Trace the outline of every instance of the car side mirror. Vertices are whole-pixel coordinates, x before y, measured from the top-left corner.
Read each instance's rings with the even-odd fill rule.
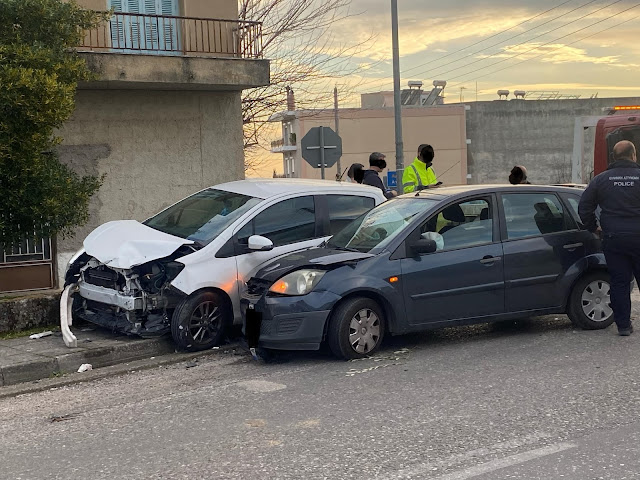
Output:
[[[410,251],[415,254],[426,254],[433,253],[437,251],[437,245],[435,241],[431,239],[427,239],[421,238],[410,243],[409,246]]]
[[[254,235],[248,238],[248,246],[249,250],[254,251],[271,251],[274,247],[273,242],[269,239],[265,237],[258,235]]]

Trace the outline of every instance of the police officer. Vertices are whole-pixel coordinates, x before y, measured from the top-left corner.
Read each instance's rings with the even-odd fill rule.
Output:
[[[412,164],[405,168],[402,178],[403,186],[403,192],[408,193],[435,185],[439,185],[437,178],[432,166],[435,155],[433,147],[427,144],[421,144],[418,150],[418,155],[414,160]]]
[[[595,177],[582,195],[579,207],[579,214],[586,228],[593,232],[603,232],[603,249],[611,279],[611,303],[619,335],[628,337],[633,331],[631,316],[630,283],[634,276],[640,286],[640,167],[637,163],[636,149],[632,142],[624,140],[615,145],[613,151],[613,161],[605,172]],[[595,214],[598,205],[601,209],[599,225]]]

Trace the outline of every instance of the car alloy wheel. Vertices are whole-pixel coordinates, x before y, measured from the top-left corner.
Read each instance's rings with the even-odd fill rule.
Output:
[[[380,339],[380,318],[370,309],[362,309],[355,314],[351,320],[349,331],[349,342],[354,351],[360,354],[367,354],[376,347]]]
[[[208,343],[211,339],[216,337],[220,328],[222,327],[222,313],[220,307],[209,300],[198,305],[192,313],[188,327],[192,340],[197,343]]]
[[[586,286],[582,293],[582,307],[584,314],[594,322],[603,322],[608,320],[613,314],[610,297],[610,287],[609,283],[602,280],[595,280]]]
[[[220,343],[223,338],[227,326],[231,324],[232,317],[230,309],[222,294],[212,291],[201,291],[186,298],[174,311],[171,321],[171,331],[173,339],[180,349],[188,351],[196,351],[208,349]]]

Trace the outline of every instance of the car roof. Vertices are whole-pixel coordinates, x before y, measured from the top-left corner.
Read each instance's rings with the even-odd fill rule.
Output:
[[[402,195],[398,198],[408,198],[417,196],[436,200],[440,200],[451,197],[462,196],[468,194],[485,194],[499,192],[505,193],[524,192],[528,191],[533,192],[558,192],[573,193],[580,192],[584,185],[571,184],[559,185],[530,185],[528,184],[516,185],[492,184],[490,185],[462,185],[443,187],[439,187],[423,190],[418,193],[414,192]]]
[[[329,180],[317,180],[290,178],[281,179],[259,178],[254,178],[224,183],[210,187],[231,192],[255,197],[264,199],[285,194],[306,193],[329,193],[374,194],[382,197],[382,191],[378,188],[354,183],[333,181]]]

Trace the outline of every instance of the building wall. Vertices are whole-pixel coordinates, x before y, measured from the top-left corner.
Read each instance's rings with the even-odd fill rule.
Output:
[[[418,146],[423,143],[430,143],[435,150],[434,168],[440,180],[448,184],[466,184],[467,164],[465,113],[465,106],[446,106],[433,108],[404,108],[403,113],[403,134],[405,166],[409,165],[416,156]],[[357,162],[368,167],[368,156],[375,151],[383,152],[387,157],[387,163],[391,169],[395,171],[395,139],[394,114],[392,109],[346,109],[340,111],[340,133],[343,143],[342,170]],[[311,128],[322,125],[334,127],[334,115],[314,115],[300,117],[295,124],[298,147],[302,138]],[[321,174],[320,169],[314,169],[303,159],[299,146],[296,155],[296,175],[305,178],[320,178]],[[326,169],[325,178],[334,180],[337,170],[336,166]]]
[[[576,117],[604,115],[603,109],[617,105],[640,105],[640,98],[601,98],[596,99],[548,100],[518,100],[469,103],[470,109],[467,113],[467,135],[471,142],[468,148],[468,165],[471,183],[507,183],[509,172],[514,165],[524,165],[528,169],[529,179],[532,183],[562,183],[571,181],[572,156],[574,139],[574,128]],[[593,132],[585,131],[584,171],[593,163]]]
[[[61,160],[70,165],[79,174],[106,175],[103,185],[91,201],[89,224],[77,229],[74,238],[58,239],[58,265],[60,274],[71,255],[81,247],[82,241],[89,232],[104,222],[120,219],[133,219],[142,221],[165,207],[200,189],[220,183],[244,178],[242,140],[242,118],[240,108],[240,92],[156,91],[130,90],[78,90],[76,98],[76,111],[59,133],[65,139],[60,148]]]

